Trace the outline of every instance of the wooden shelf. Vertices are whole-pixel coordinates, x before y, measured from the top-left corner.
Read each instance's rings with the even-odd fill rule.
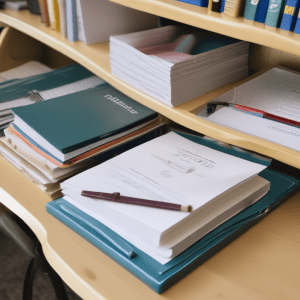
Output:
[[[188,128],[221,141],[260,153],[269,157],[271,157],[298,168],[300,168],[300,157],[297,151],[221,126],[212,123],[195,116],[194,111],[198,107],[202,105],[237,84],[230,84],[210,92],[203,96],[187,102],[174,108],[170,107],[151,97],[146,95],[111,75],[110,69],[109,52],[109,45],[107,42],[93,45],[87,45],[81,42],[72,43],[60,34],[44,26],[40,21],[38,16],[31,15],[28,11],[18,12],[7,10],[0,12],[0,21],[34,38],[51,47],[84,66],[92,72],[97,75],[128,96],[162,114],[171,120]],[[224,22],[220,16],[210,16],[204,13],[204,8],[199,8],[193,13],[188,8],[179,13],[181,7],[185,8],[182,3],[169,0],[160,1],[146,0],[141,1],[137,0],[123,1],[130,6],[158,14],[160,10],[162,15],[169,17],[173,11],[174,19],[194,25],[198,22],[198,26],[212,30],[219,24],[221,30],[213,30],[223,33],[228,32],[235,37],[242,38],[243,26],[247,29],[245,33],[257,30],[257,35],[262,30],[244,25],[240,28],[236,28],[238,23],[242,25],[241,20],[230,19],[228,22]],[[289,41],[290,49],[297,49],[295,40],[282,37],[281,43],[276,41],[270,38],[270,46],[273,46],[273,40],[274,44],[283,44],[284,39]],[[267,35],[274,36],[270,33],[266,32]],[[255,43],[254,35],[251,33]],[[227,27],[226,31],[222,26]],[[287,50],[289,46],[284,46]]]
[[[121,5],[136,9],[183,23],[236,38],[287,52],[297,55],[300,53],[300,35],[283,30],[270,28],[270,30],[265,29],[264,24],[250,22],[242,17],[236,18],[228,17],[222,14],[209,11],[207,8],[197,6],[173,0],[109,0]]]

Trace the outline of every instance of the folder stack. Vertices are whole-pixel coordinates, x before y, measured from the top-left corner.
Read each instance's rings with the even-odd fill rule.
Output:
[[[163,121],[157,113],[137,103],[116,90],[102,80],[79,65],[75,64],[22,80],[10,85],[10,90],[1,91],[6,97],[4,103],[12,113],[14,122],[4,130],[5,137],[1,138],[0,147],[1,154],[21,171],[46,193],[50,195],[59,193],[61,181],[79,172],[96,165],[120,152],[125,151],[133,144],[140,143],[157,135],[163,130]],[[34,91],[35,96],[40,98],[31,105],[23,95],[27,95],[30,91]]]

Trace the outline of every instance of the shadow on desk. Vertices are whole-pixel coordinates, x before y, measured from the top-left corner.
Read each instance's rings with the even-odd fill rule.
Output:
[[[22,299],[24,279],[28,265],[32,257],[17,244],[13,239],[8,237],[4,230],[0,228],[0,290],[1,300],[13,300]],[[47,300],[56,299],[53,287],[48,277],[39,270],[37,270],[34,280],[33,289],[33,300]],[[69,300],[81,300],[81,298],[74,293],[67,285],[64,284]],[[0,216],[4,214],[11,214],[5,207],[0,204]],[[26,224],[23,224],[26,229]]]

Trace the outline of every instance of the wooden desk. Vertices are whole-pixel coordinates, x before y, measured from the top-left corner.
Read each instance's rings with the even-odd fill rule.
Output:
[[[150,300],[183,299],[188,300],[203,299],[241,299],[245,300],[258,299],[300,300],[300,191],[295,195],[240,237],[161,295],[157,294],[144,284],[96,248],[46,212],[45,205],[51,199],[41,191],[16,169],[0,157],[0,186],[13,197],[5,196],[0,191],[0,201],[25,221],[36,234],[42,245],[47,260],[69,286],[85,300],[99,299],[118,300],[124,299],[137,300]]]

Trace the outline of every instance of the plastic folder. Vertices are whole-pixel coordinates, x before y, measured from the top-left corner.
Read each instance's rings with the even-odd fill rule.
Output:
[[[101,223],[70,204],[62,198],[50,202],[46,204],[47,211],[59,220],[75,231],[125,268],[158,293],[161,293],[167,289],[225,246],[244,232],[271,211],[275,207],[297,191],[300,185],[300,181],[291,177],[266,168],[259,175],[271,182],[271,189],[263,198],[222,224],[202,238],[186,250],[164,265],[161,264],[119,236]],[[206,140],[200,137],[182,134],[185,137],[215,149],[221,151],[250,160],[258,162],[259,158],[252,156],[251,153],[223,147],[212,141]],[[126,243],[135,255],[130,258],[117,247],[115,246],[117,242]]]

